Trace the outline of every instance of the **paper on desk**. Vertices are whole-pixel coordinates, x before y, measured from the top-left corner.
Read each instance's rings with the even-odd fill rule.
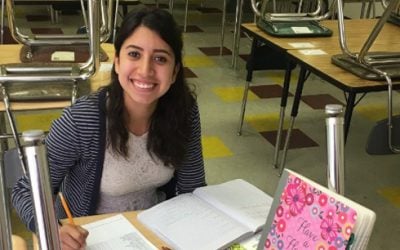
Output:
[[[142,250],[156,250],[157,248],[153,245],[121,214],[120,214],[101,220],[81,226],[89,231],[89,235],[86,241],[87,245],[86,250],[129,250],[133,249]]]
[[[291,47],[299,49],[312,48],[316,47],[311,43],[307,42],[294,42],[292,43],[288,43]]]
[[[312,33],[312,30],[307,27],[291,27],[292,31],[296,34],[307,34]]]
[[[56,51],[51,54],[51,61],[70,61],[74,62],[75,60],[75,53],[72,51]]]
[[[304,55],[323,55],[327,54],[326,52],[320,49],[303,49],[298,51],[300,52],[300,53]]]

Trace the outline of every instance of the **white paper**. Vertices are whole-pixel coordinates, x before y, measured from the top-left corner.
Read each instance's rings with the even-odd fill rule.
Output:
[[[86,250],[129,250],[133,249],[142,250],[156,250],[157,248],[153,245],[121,214],[119,214],[108,218],[84,225],[82,227],[89,231],[89,235],[86,241],[87,245]]]
[[[311,31],[308,27],[291,27],[291,29],[292,29],[294,33],[299,34],[305,34],[312,33],[312,29]]]
[[[287,43],[292,47],[297,49],[308,48],[312,48],[316,47],[311,43],[307,42],[296,42],[294,43]]]
[[[235,240],[245,235],[249,234],[249,229],[232,219],[228,216],[217,209],[214,208],[191,193],[186,194],[182,194],[174,198],[165,201],[153,207],[138,214],[138,219],[144,224],[154,231],[161,238],[176,250],[204,250],[217,249],[227,247]]]
[[[320,49],[306,49],[302,50],[299,50],[300,53],[304,55],[323,55],[327,54],[326,52]]]
[[[193,192],[196,195],[237,220],[248,227],[254,232],[259,230],[265,222],[269,212],[269,210],[273,201],[273,198],[256,187],[249,183],[241,179],[236,179],[217,185],[212,185],[198,188]]]
[[[56,51],[52,53],[51,57],[51,61],[75,61],[75,53],[72,51]]]

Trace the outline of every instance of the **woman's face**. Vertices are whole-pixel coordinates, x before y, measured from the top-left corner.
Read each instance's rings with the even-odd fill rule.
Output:
[[[152,106],[156,104],[158,99],[166,93],[174,82],[180,65],[175,65],[175,56],[170,46],[155,32],[144,26],[139,26],[123,43],[118,57],[114,59],[115,66],[115,70],[118,75],[119,81],[124,91],[124,95],[125,105],[132,105],[143,104]]]

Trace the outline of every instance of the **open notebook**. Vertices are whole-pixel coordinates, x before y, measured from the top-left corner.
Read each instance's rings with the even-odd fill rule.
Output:
[[[155,233],[170,246],[175,250],[184,249],[197,250],[224,249],[248,237],[252,236],[255,232],[260,231],[265,223],[272,200],[270,196],[244,180],[236,179],[225,183],[197,188],[193,193],[183,194],[163,202],[138,214],[138,220]]]
[[[257,249],[261,250],[274,249],[344,249],[366,249],[375,222],[376,216],[374,212],[351,200],[328,189],[327,188],[292,171],[285,169],[279,182],[269,214]]]

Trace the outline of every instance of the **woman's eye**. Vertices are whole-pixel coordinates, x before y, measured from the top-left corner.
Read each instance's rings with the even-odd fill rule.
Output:
[[[163,63],[167,62],[167,59],[164,57],[160,56],[156,56],[154,59],[156,62]]]
[[[139,52],[135,51],[132,51],[128,53],[129,56],[134,58],[138,58],[140,56]]]

